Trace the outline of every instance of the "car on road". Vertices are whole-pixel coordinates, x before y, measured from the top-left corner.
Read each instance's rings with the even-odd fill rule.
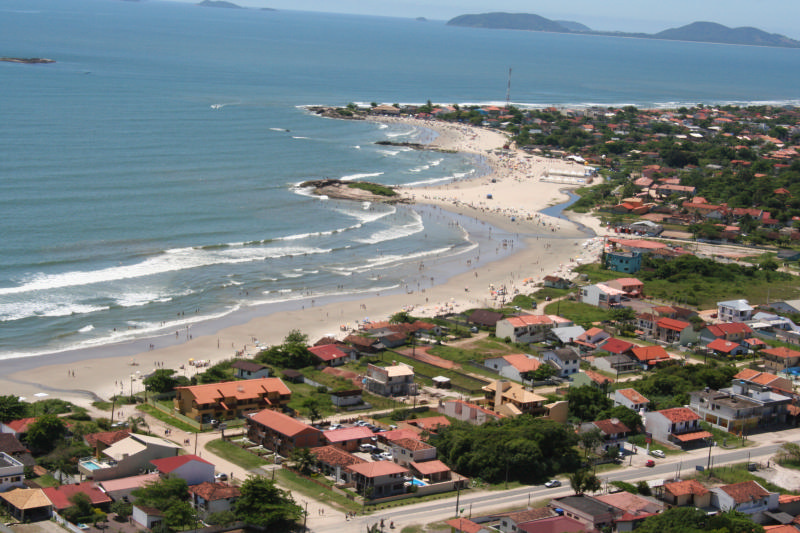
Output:
[[[647,462],[645,464],[646,467],[654,467],[656,463],[652,460],[647,460]]]
[[[228,475],[225,473],[221,472],[215,474],[215,480],[220,481],[227,481],[228,479]]]
[[[551,479],[544,484],[546,488],[552,488],[561,486],[561,482],[559,480],[555,479]]]
[[[659,449],[655,449],[650,451],[650,455],[651,455],[658,458],[665,458],[665,452]]]

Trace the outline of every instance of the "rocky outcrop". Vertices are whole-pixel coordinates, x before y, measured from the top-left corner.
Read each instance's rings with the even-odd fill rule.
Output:
[[[4,57],[0,57],[0,61],[7,62],[19,63],[28,64],[44,64],[55,63],[55,60],[43,58],[24,58]]]

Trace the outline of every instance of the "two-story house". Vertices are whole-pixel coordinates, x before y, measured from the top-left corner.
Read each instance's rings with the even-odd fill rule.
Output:
[[[252,441],[287,458],[295,448],[309,448],[321,446],[323,439],[322,431],[282,413],[269,409],[265,409],[246,418],[247,438]]]
[[[137,475],[152,468],[151,461],[155,459],[177,456],[182,447],[177,444],[159,437],[132,433],[127,437],[114,443],[103,450],[99,457],[93,457],[82,459],[78,464],[80,473],[97,481],[101,481]]]
[[[438,410],[442,414],[459,420],[468,422],[474,425],[481,425],[487,421],[500,419],[502,416],[495,412],[479,405],[470,403],[462,400],[448,400],[440,402]]]
[[[416,394],[416,386],[414,382],[414,371],[412,366],[402,363],[384,367],[371,364],[368,365],[365,381],[365,387],[367,391],[383,396],[406,396]]]
[[[744,322],[751,319],[754,308],[750,306],[748,301],[744,299],[739,299],[737,300],[723,301],[717,303],[717,319],[723,322]]]
[[[509,338],[513,343],[524,343],[539,342],[545,339],[546,332],[557,326],[552,319],[545,315],[523,315],[519,316],[513,316],[497,321],[495,328],[495,333],[498,338],[503,339]]]
[[[234,376],[238,379],[259,379],[269,377],[269,367],[253,361],[238,360],[233,362],[231,366],[234,370]]]
[[[347,467],[353,474],[357,493],[368,499],[375,499],[405,493],[405,479],[409,474],[408,469],[390,461],[377,461],[354,464]]]
[[[768,387],[736,380],[730,389],[717,391],[712,389],[691,392],[690,397],[690,406],[696,412],[707,422],[728,432],[738,434],[756,427],[762,427],[784,423],[786,419],[791,397],[771,391]]]
[[[194,454],[187,454],[176,456],[151,460],[151,464],[155,466],[161,476],[165,478],[179,478],[184,480],[189,485],[195,485],[206,482],[214,482],[215,468],[214,464]]]
[[[0,452],[0,492],[4,492],[15,487],[24,488],[25,472],[24,474],[25,467],[22,462],[3,452]]]
[[[555,365],[558,371],[558,376],[566,378],[576,373],[580,370],[580,354],[575,350],[568,347],[564,347],[553,350],[546,350],[542,355],[542,359]]]
[[[621,303],[623,296],[626,296],[625,292],[619,289],[614,288],[602,283],[582,287],[580,292],[581,302],[598,307],[605,308],[616,307]]]
[[[618,419],[606,419],[582,424],[579,431],[582,433],[596,429],[599,430],[603,440],[599,445],[599,450],[605,451],[612,447],[622,448],[631,430]]]
[[[188,486],[191,506],[197,510],[201,518],[205,518],[214,513],[232,510],[235,503],[241,495],[240,488],[221,482],[204,482],[199,484]]]
[[[800,366],[800,351],[792,350],[785,347],[777,347],[762,350],[760,352],[765,364],[766,370],[773,372],[779,372],[795,366]]]
[[[621,290],[627,298],[641,298],[643,295],[643,282],[635,278],[619,278],[607,281],[606,284],[610,287]]]
[[[201,423],[207,423],[211,420],[225,420],[243,417],[248,414],[267,408],[280,409],[288,403],[291,397],[291,391],[280,378],[273,377],[197,385],[193,386],[177,387],[173,406],[180,413]]]
[[[527,380],[529,374],[539,369],[541,365],[541,361],[532,355],[524,354],[510,354],[484,360],[484,366],[497,372],[502,376],[515,381],[521,382]]]
[[[656,441],[665,442],[672,442],[681,446],[700,442],[704,439],[711,438],[712,434],[702,429],[699,423],[701,418],[689,408],[680,407],[656,411],[647,412],[645,423],[646,430]]]
[[[437,449],[433,446],[421,440],[405,438],[391,440],[393,461],[402,466],[407,467],[412,462],[422,462],[436,459],[437,453]]]
[[[699,334],[699,341],[703,344],[707,344],[717,339],[722,339],[726,341],[742,344],[745,339],[753,336],[753,331],[747,324],[739,322],[726,322],[728,323],[712,324],[707,326],[702,329]]]
[[[693,326],[689,322],[663,317],[656,320],[653,335],[658,340],[665,343],[670,344],[676,343],[684,346],[697,341],[697,334],[694,330]]]

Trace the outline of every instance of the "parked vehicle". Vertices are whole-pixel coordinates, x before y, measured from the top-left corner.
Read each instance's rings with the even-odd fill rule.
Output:
[[[651,455],[658,458],[665,458],[665,454],[663,450],[657,449],[655,449],[650,451],[650,455]]]
[[[647,461],[645,464],[646,467],[654,467],[655,465],[655,461],[651,460],[647,460]]]
[[[228,475],[225,473],[221,472],[215,474],[215,479],[218,481],[227,481],[228,479]]]

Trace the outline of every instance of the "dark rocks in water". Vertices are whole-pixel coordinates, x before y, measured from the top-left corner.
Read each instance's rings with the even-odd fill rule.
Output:
[[[43,58],[24,58],[4,57],[0,57],[0,61],[7,62],[19,63],[28,64],[46,64],[55,63],[55,60]]]

